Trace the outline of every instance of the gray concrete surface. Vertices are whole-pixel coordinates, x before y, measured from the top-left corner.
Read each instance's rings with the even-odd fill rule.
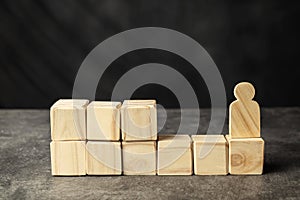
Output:
[[[50,171],[50,160],[49,145],[50,141],[49,122],[49,110],[0,110],[0,199],[101,199],[228,199],[300,199],[300,160],[299,148],[300,134],[300,108],[270,108],[262,110],[262,135],[266,142],[264,175],[260,176],[136,176],[96,176],[74,177],[52,177]],[[162,132],[171,133],[176,130],[180,115],[177,110],[168,110],[168,120]],[[209,110],[201,110],[201,125],[199,132],[205,132],[209,119]],[[193,121],[193,115],[191,114],[191,125],[195,125]],[[228,131],[228,126],[224,127],[224,133]]]

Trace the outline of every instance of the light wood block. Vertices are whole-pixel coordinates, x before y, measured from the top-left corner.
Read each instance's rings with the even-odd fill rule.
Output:
[[[87,174],[90,175],[121,175],[122,171],[121,152],[121,142],[109,142],[89,141],[87,142],[86,161],[86,166]]]
[[[258,103],[252,100],[255,94],[255,89],[251,84],[246,82],[241,83],[237,84],[234,90],[234,95],[238,99],[231,104],[229,110],[229,135],[233,138],[247,138],[260,137],[260,109]]]
[[[194,175],[228,175],[228,145],[226,140],[223,135],[192,135],[193,144],[194,164]]]
[[[55,141],[70,140],[86,140],[86,108],[88,104],[89,100],[79,100],[67,99],[63,99],[58,101],[52,106],[50,110],[51,132],[51,139]]]
[[[123,164],[123,171],[124,175],[156,175],[156,141],[142,141],[140,142],[122,142]]]
[[[152,140],[157,140],[157,113],[155,100],[125,100],[121,108],[121,115],[122,137],[123,141],[131,141]]]
[[[229,144],[229,172],[230,174],[241,175],[249,174],[250,175],[259,175],[263,173],[264,153],[264,140],[261,138],[249,138],[235,139],[229,137],[229,136],[225,136]]]
[[[154,105],[156,104],[156,100],[148,99],[144,100],[124,100],[123,104],[126,105],[142,105],[140,104],[149,105]]]
[[[85,152],[85,148],[86,142],[84,141],[52,141],[50,144],[51,157],[51,161],[52,175],[63,176],[85,175],[86,175],[85,160],[86,159]]]
[[[192,149],[191,144],[192,144],[190,136],[186,135],[163,135],[158,137],[158,160],[157,175],[192,175],[193,171],[192,162]]]
[[[107,140],[116,141],[120,140],[120,111],[121,103],[119,102],[97,101],[93,101],[95,102],[90,103],[87,108],[87,139],[90,140]]]

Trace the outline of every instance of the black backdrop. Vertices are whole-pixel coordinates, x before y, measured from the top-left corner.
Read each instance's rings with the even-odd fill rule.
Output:
[[[78,68],[85,57],[97,44],[111,36],[125,30],[138,27],[155,26],[173,29],[188,35],[200,43],[209,53],[217,65],[222,75],[225,85],[229,102],[233,100],[232,90],[235,84],[240,81],[246,80],[254,83],[257,90],[256,100],[263,106],[300,106],[299,73],[298,59],[299,55],[299,1],[256,1],[248,0],[244,1],[212,0],[208,1],[190,0],[146,0],[84,0],[80,1],[70,0],[21,0],[17,1],[7,0],[1,0],[0,5],[0,108],[48,108],[57,98],[70,98],[73,84]],[[174,55],[164,51],[148,49],[134,52],[125,55],[116,60],[109,68],[98,87],[96,99],[109,100],[114,83],[120,76],[121,72],[129,69],[136,65],[148,62],[157,62],[166,64],[175,68],[186,69],[182,72],[192,84],[197,93],[201,108],[210,106],[209,95],[205,84],[200,76],[196,76],[193,70],[185,66],[189,64]],[[155,98],[166,107],[177,107],[178,103],[173,93],[166,88],[158,85],[145,85],[134,93],[133,98]]]

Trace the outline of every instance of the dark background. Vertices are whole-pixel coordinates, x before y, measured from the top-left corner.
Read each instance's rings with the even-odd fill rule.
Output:
[[[73,83],[78,69],[87,54],[99,43],[111,36],[125,30],[140,27],[155,26],[173,29],[181,32],[195,39],[207,50],[217,65],[223,78],[227,94],[228,102],[233,100],[232,90],[236,83],[246,80],[252,82],[257,90],[256,100],[263,106],[300,106],[299,78],[299,27],[300,11],[299,1],[231,1],[212,0],[208,1],[190,0],[167,0],[162,1],[154,0],[143,1],[139,0],[84,0],[80,1],[70,0],[21,0],[17,1],[3,0],[0,4],[0,108],[48,108],[57,98],[71,98]],[[105,73],[98,87],[96,98],[100,100],[109,100],[114,84],[123,73],[137,65],[149,62],[157,62],[169,65],[180,71],[190,82],[197,93],[199,101],[201,107],[210,107],[210,101],[207,89],[200,75],[196,74],[186,61],[175,55],[161,50],[146,49],[129,53],[116,60]],[[158,85],[145,85],[134,93],[133,98],[155,98],[166,107],[177,107],[178,103],[173,93],[166,88]]]

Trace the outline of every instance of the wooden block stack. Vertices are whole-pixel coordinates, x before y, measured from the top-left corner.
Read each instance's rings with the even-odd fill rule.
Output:
[[[125,100],[121,108],[122,143],[123,161],[123,171],[124,175],[156,175],[156,150],[157,128],[157,119],[156,100]]]
[[[86,173],[89,175],[121,175],[122,171],[121,147],[120,136],[120,114],[121,102],[94,101],[88,105],[87,110],[87,135],[86,158]]]
[[[260,135],[260,112],[259,105],[253,99],[255,92],[254,87],[249,83],[244,82],[237,85],[234,90],[234,94],[237,99],[229,107],[229,135],[192,135],[163,135],[157,136],[157,113],[155,100],[125,100],[122,106],[120,102],[94,101],[88,105],[89,100],[59,100],[50,109],[51,131],[51,137],[52,141],[50,145],[51,155],[52,175],[70,176],[83,175],[121,175],[122,171],[126,175],[193,175],[216,175],[237,174],[241,175],[254,174],[262,174],[264,158],[264,141]]]
[[[50,143],[51,157],[52,171],[52,175],[86,175],[85,161],[86,129],[86,108],[88,104],[89,100],[65,100],[63,99],[58,101],[52,106],[50,110],[51,132],[51,136],[52,142]]]
[[[251,84],[246,82],[242,82],[237,85],[234,90],[234,95],[238,99],[231,104],[229,110],[229,136],[226,136],[229,144],[229,170],[230,174],[262,174],[263,170],[264,154],[264,140],[260,136],[260,111],[258,103],[252,100],[255,94],[255,89]]]

